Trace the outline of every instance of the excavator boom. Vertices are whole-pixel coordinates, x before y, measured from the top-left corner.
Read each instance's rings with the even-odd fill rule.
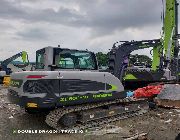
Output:
[[[1,66],[0,75],[0,84],[3,84],[3,82],[5,86],[8,86],[10,81],[10,76],[11,72],[12,72],[10,68],[8,68],[8,64],[9,64],[16,59],[20,57],[21,57],[24,64],[23,68],[24,67],[25,67],[30,64],[29,63],[27,52],[23,51],[21,52],[20,52],[8,58],[2,62],[1,61],[1,65],[0,68]],[[18,67],[17,65],[16,67]]]

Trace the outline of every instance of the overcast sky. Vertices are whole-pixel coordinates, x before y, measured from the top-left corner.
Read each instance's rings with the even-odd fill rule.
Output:
[[[160,33],[162,25],[161,18],[162,4],[161,0],[0,0],[0,32],[1,30],[0,39],[0,61],[10,56],[23,50],[27,51],[31,61],[35,61],[35,50],[48,46],[56,46],[59,44],[65,48],[87,49],[96,52],[100,51],[107,52],[112,46],[114,42],[121,40],[136,40],[160,38]],[[147,53],[147,51],[142,51],[142,53]]]

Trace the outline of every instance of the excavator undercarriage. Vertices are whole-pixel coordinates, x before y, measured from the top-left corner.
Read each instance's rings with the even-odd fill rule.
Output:
[[[87,129],[92,127],[96,127],[100,125],[102,125],[113,122],[118,120],[127,118],[139,115],[141,115],[147,112],[149,107],[147,101],[142,99],[140,100],[136,100],[132,98],[127,98],[123,99],[118,99],[114,101],[105,102],[92,104],[87,104],[83,105],[71,106],[63,108],[58,108],[50,112],[46,117],[46,123],[50,126],[58,130],[66,128],[69,128],[78,130],[82,130]]]

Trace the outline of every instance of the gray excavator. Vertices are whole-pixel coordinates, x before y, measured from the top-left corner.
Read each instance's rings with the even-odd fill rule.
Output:
[[[50,126],[56,129],[67,128],[65,127],[83,129],[124,118],[130,116],[141,114],[147,111],[148,105],[146,100],[138,100],[131,98],[126,98],[127,94],[120,80],[114,75],[108,72],[101,72],[98,70],[98,66],[95,54],[89,51],[67,49],[55,47],[46,47],[36,52],[36,64],[35,71],[28,71],[12,73],[8,96],[9,100],[13,103],[17,104],[25,108],[27,112],[31,113],[41,111],[50,111],[46,118],[46,123]]]

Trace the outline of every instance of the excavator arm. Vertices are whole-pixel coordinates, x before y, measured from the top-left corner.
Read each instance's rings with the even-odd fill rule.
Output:
[[[179,48],[178,45],[178,41],[176,36],[178,35],[178,4],[176,0],[166,0],[165,17],[163,17],[163,28],[162,26],[163,33],[160,40],[162,43],[162,45],[153,48],[153,59],[152,68],[153,70],[157,70],[157,66],[158,68],[160,64],[161,57],[165,57],[163,58],[164,64],[164,68],[168,68],[169,67],[171,63],[174,58],[178,57]],[[159,54],[163,54],[163,56],[161,55]],[[164,11],[163,12],[164,14]]]
[[[136,50],[148,48],[152,47],[156,47],[161,45],[161,43],[159,39],[155,39],[153,40],[149,40],[137,41],[133,41],[129,42],[127,41],[124,43],[120,45],[116,46],[119,42],[115,43],[113,46],[113,47],[109,53],[109,71],[121,80],[122,80],[122,76],[124,69],[124,62],[127,57],[129,57],[129,56],[131,52]]]
[[[163,32],[162,41],[163,39],[163,44],[164,62],[164,67],[165,69],[169,69],[172,73],[172,75],[177,77],[178,78],[179,69],[178,66],[179,61],[178,58],[179,49],[178,34],[178,5],[177,0],[166,0],[166,4],[165,17],[163,21],[164,21]]]
[[[163,31],[163,41],[164,53],[166,57],[167,60],[172,60],[170,59],[174,57],[174,53],[175,41],[173,39],[174,35],[175,37],[176,25],[176,4],[175,6],[176,0],[166,0],[166,6],[165,15]]]
[[[11,72],[8,68],[7,65],[8,67],[8,63],[9,64],[14,60],[20,57],[22,57],[22,60],[24,64],[28,65],[29,62],[27,52],[23,51],[21,52],[16,54],[7,59],[2,62],[1,63],[1,67],[2,71],[5,71],[8,76]]]

